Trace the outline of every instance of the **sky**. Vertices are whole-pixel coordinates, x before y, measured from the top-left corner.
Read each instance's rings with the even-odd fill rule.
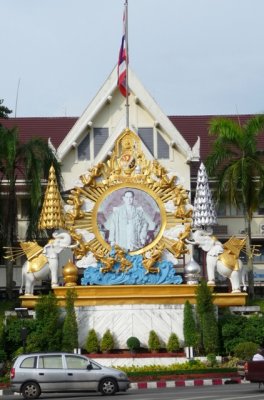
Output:
[[[264,32],[263,28],[264,0],[128,0],[128,37],[130,66],[145,88],[152,96],[166,115],[212,115],[251,114],[264,112]],[[13,110],[12,117],[37,117],[80,116],[103,84],[117,63],[122,34],[122,24],[124,0],[0,0],[1,73],[0,78],[0,99],[4,99],[4,105]]]

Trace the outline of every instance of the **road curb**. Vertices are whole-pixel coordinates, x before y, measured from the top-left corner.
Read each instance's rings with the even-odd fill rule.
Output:
[[[250,382],[239,378],[214,378],[212,379],[203,379],[185,380],[165,381],[141,382],[132,382],[130,388],[135,390],[142,389],[152,389],[181,387],[196,386],[209,386],[214,385],[231,384],[235,384],[248,383]]]
[[[6,388],[7,389],[1,389],[0,392],[0,396],[6,395],[10,395],[14,393],[11,393],[10,389]]]

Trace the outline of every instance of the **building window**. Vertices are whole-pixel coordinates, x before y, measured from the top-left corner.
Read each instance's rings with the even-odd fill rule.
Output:
[[[169,146],[167,142],[164,139],[158,131],[157,133],[157,155],[158,159],[169,159]]]
[[[256,249],[258,253],[258,255],[254,255],[253,258],[253,262],[256,263],[263,263],[264,261],[264,249],[262,245],[259,244],[261,243],[252,243],[253,247],[255,244],[257,247]]]
[[[220,202],[220,203],[216,205],[216,208],[217,216],[226,216],[226,204],[224,202]]]
[[[78,160],[82,161],[86,160],[90,160],[90,134],[87,134],[84,138],[80,143],[78,147]]]
[[[166,142],[161,134],[161,133],[156,130],[154,132],[153,128],[147,127],[145,128],[138,128],[138,134],[142,141],[150,152],[155,158],[162,159],[169,159],[170,155],[170,151],[168,143]]]
[[[229,212],[230,210],[229,215],[232,216],[240,216],[242,217],[244,215],[243,210],[242,204],[238,204],[237,206],[231,204],[229,207]]]
[[[264,202],[262,202],[259,204],[258,211],[257,209],[256,213],[253,214],[258,215],[264,215]]]
[[[138,134],[142,141],[153,156],[154,156],[154,141],[153,132],[153,128],[138,128]]]
[[[222,202],[216,205],[216,207],[217,215],[220,217],[228,216],[229,217],[240,217],[244,216],[244,214],[242,206],[234,206],[234,205]]]
[[[94,158],[96,157],[104,144],[108,138],[109,134],[108,132],[108,128],[95,128],[93,129],[94,135]]]

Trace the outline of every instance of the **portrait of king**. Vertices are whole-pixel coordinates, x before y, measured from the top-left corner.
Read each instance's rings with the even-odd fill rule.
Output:
[[[104,240],[111,246],[117,245],[130,252],[136,251],[146,246],[153,241],[160,231],[161,225],[161,219],[159,207],[156,202],[149,194],[142,190],[131,187],[126,187],[116,190],[110,194],[103,200],[98,209],[97,218],[97,222],[99,231]]]

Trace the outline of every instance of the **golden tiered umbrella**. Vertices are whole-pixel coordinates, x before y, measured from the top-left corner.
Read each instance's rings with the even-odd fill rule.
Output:
[[[48,184],[46,190],[44,199],[41,213],[38,225],[39,229],[56,229],[65,227],[65,221],[63,207],[62,199],[58,189],[57,181],[53,164],[49,171]]]

